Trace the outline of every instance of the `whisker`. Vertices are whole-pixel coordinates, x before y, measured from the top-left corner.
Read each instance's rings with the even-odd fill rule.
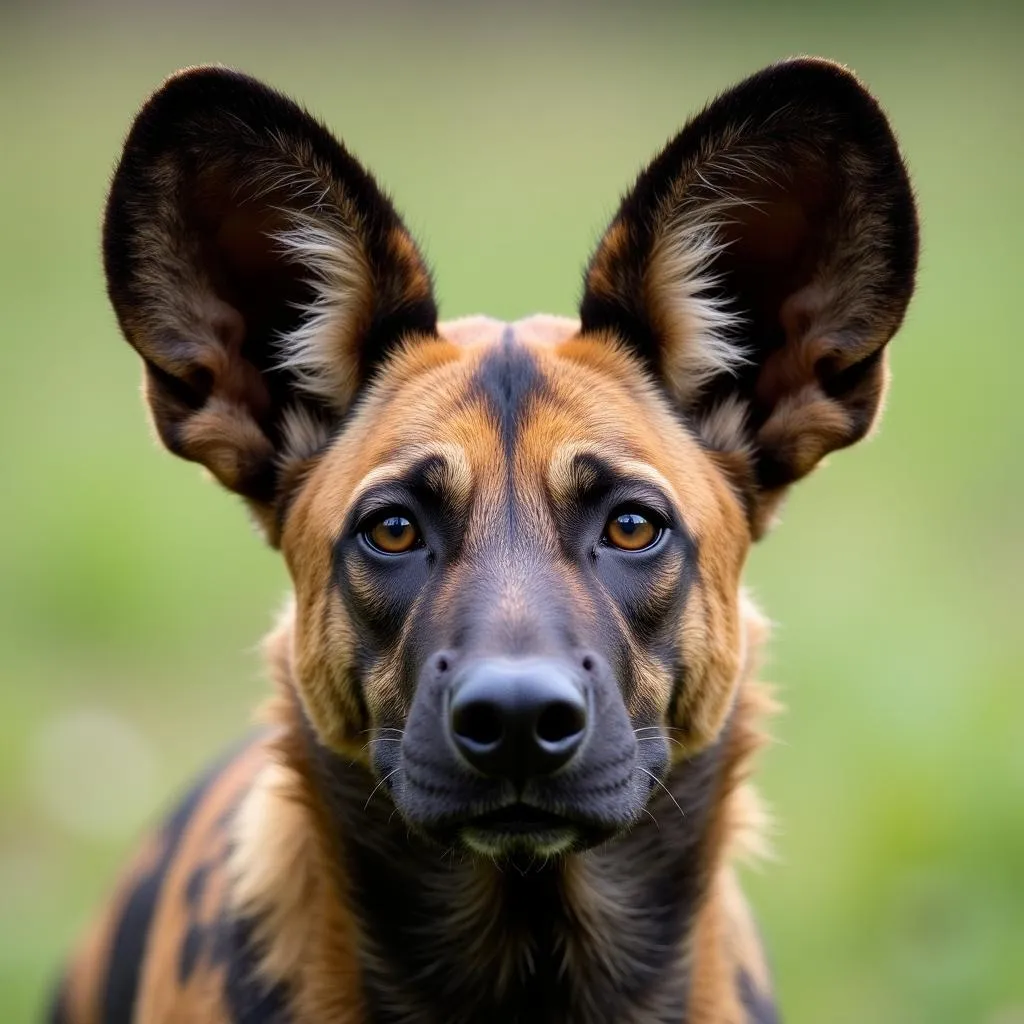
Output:
[[[633,727],[634,734],[654,730],[663,731],[666,733],[681,733],[685,731],[679,727],[670,726],[662,724],[652,725],[637,727]]]
[[[385,776],[375,785],[368,798],[364,806],[364,810],[368,809],[369,804],[377,790],[389,779],[398,772],[404,770],[401,766],[394,769]]]
[[[645,742],[662,741],[662,740],[680,747],[680,749],[685,749],[682,743],[670,737],[652,736],[654,737],[636,737],[636,743]]]
[[[660,824],[657,819],[649,809],[645,807],[641,807],[641,811],[649,816],[655,824],[660,832]]]
[[[403,743],[403,738],[383,737],[375,737],[375,738],[363,744],[360,749],[360,753],[366,750],[374,743],[384,742]]]
[[[657,785],[661,787],[668,796],[679,812],[681,816],[685,818],[685,814],[675,797],[671,792],[657,776],[653,773],[641,766],[636,766],[636,769],[648,775]]]
[[[659,734],[654,736],[642,736],[637,735],[640,731],[652,729],[662,729],[658,726],[650,726],[646,727],[641,727],[638,729],[634,729],[634,734],[638,742],[644,741],[659,740],[663,739],[668,742],[674,744],[684,750],[686,746],[678,740],[671,736]]]
[[[684,730],[678,727],[666,727],[666,733],[674,733],[685,734]]]

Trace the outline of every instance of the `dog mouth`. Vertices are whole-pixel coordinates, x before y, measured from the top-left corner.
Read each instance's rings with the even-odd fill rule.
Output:
[[[564,816],[525,804],[517,803],[479,816],[468,821],[463,827],[490,832],[496,835],[526,836],[570,829],[574,827],[572,822]]]
[[[564,853],[577,846],[583,838],[580,824],[566,816],[523,803],[517,803],[469,819],[460,828],[460,839],[473,851],[492,857],[522,854],[552,856]]]

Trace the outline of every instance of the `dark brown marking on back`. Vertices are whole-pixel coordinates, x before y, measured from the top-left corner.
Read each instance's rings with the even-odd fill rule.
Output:
[[[210,788],[216,781],[223,765],[218,765],[197,783],[175,810],[161,830],[162,853],[151,871],[138,880],[123,910],[115,932],[110,952],[109,966],[102,998],[102,1018],[105,1024],[132,1024],[143,961],[145,957],[150,927],[166,876],[188,824]]]

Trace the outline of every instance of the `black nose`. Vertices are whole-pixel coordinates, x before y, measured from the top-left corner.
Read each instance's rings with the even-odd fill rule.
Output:
[[[531,777],[549,775],[568,763],[581,746],[587,730],[587,702],[566,667],[554,660],[538,659],[488,659],[473,666],[456,688],[450,704],[449,730],[456,747],[472,766],[487,776],[504,777],[520,783]]]

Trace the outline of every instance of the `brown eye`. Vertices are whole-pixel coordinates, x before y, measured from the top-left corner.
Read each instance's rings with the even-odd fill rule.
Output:
[[[372,546],[382,552],[390,554],[399,554],[407,552],[418,545],[420,538],[419,531],[407,517],[399,514],[389,514],[377,522],[365,535]]]
[[[628,551],[638,551],[653,545],[661,531],[648,519],[638,512],[626,511],[613,516],[606,525],[605,536],[608,543],[617,548]]]

